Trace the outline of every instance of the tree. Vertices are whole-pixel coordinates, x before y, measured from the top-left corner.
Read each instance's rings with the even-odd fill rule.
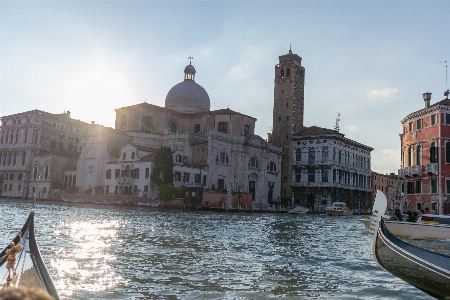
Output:
[[[158,198],[161,201],[166,202],[172,199],[175,191],[175,189],[171,183],[167,183],[169,184],[164,184],[159,187]]]
[[[155,157],[155,166],[152,173],[150,177],[153,183],[159,187],[166,184],[172,184],[174,175],[173,170],[174,165],[172,153],[170,147],[162,147],[158,151]]]

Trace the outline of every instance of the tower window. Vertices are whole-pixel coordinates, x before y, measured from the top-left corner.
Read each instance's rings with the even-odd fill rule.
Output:
[[[280,78],[284,78],[284,70],[282,69],[280,73]]]
[[[286,120],[288,121],[289,120],[289,116],[286,116]]]
[[[290,104],[286,103],[286,107],[289,107],[289,105]]]
[[[290,68],[287,68],[286,77],[290,77]]]
[[[286,135],[286,139],[289,139],[289,135]]]
[[[222,133],[228,133],[227,131],[228,127],[228,123],[225,122],[221,122],[218,124],[219,128],[218,126],[218,131]]]
[[[196,133],[200,131],[200,124],[195,124],[194,127],[194,133]]]
[[[281,121],[281,117],[278,117],[278,121]]]
[[[250,131],[250,126],[248,125],[244,125],[244,136],[248,136]]]

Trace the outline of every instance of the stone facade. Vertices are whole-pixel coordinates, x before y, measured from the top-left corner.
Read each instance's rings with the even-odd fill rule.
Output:
[[[402,180],[402,190],[403,194],[402,201],[402,207],[410,211],[416,211],[428,207],[432,213],[439,214],[448,214],[450,211],[444,211],[445,204],[449,201],[450,191],[450,100],[447,98],[430,106],[431,93],[424,93],[423,98],[425,102],[425,107],[406,116],[401,122],[403,131],[400,135],[401,147],[402,167],[398,171],[398,175]]]
[[[292,170],[292,204],[299,204],[306,207],[312,204],[307,201],[312,194],[314,201],[314,210],[323,210],[328,206],[337,201],[346,202],[351,209],[370,209],[371,197],[371,155],[372,148],[346,138],[343,134],[333,130],[313,126],[304,128],[294,135],[291,155],[292,159],[290,166]]]
[[[102,128],[97,125],[89,125],[81,134],[83,138],[83,150],[78,162],[77,175],[77,183],[83,191],[98,185],[104,187],[108,185],[110,194],[119,185],[119,195],[122,177],[106,179],[107,168],[117,169],[120,163],[121,168],[132,163],[135,167],[140,164],[139,183],[130,185],[133,195],[135,190],[148,190],[148,195],[154,197],[157,193],[156,187],[145,174],[143,182],[142,171],[148,168],[151,174],[154,163],[139,161],[137,154],[134,162],[125,162],[113,157],[112,146],[129,144],[131,151],[141,152],[138,147],[158,149],[162,146],[171,148],[174,161],[174,186],[198,184],[209,189],[228,189],[235,191],[247,192],[251,194],[254,207],[265,207],[275,199],[280,197],[281,181],[279,174],[281,167],[281,148],[272,145],[254,133],[256,118],[228,109],[209,110],[209,97],[202,87],[193,83],[195,70],[190,64],[185,70],[185,81],[176,85],[176,89],[171,89],[166,99],[166,107],[161,107],[147,103],[143,103],[116,109],[115,129]],[[120,148],[122,153],[129,148]],[[115,142],[109,141],[115,136]]]
[[[74,159],[79,156],[81,149],[81,144],[79,133],[86,123],[70,118],[70,112],[59,114],[53,114],[38,110],[34,110],[13,115],[1,117],[0,138],[0,174],[3,179],[2,186],[2,196],[28,198],[33,187],[36,193],[39,189],[40,197],[46,198],[50,189],[61,184],[64,169],[73,167]],[[41,178],[42,180],[41,188],[37,185]]]

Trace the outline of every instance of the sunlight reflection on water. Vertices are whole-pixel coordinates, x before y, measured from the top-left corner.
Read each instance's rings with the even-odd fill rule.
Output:
[[[324,215],[252,214],[235,214],[142,209],[138,208],[72,205],[38,202],[36,209],[36,231],[41,252],[61,296],[72,299],[134,299],[138,297],[170,299],[265,299],[281,297],[326,299],[331,297],[339,299],[432,299],[425,294],[389,274],[376,265],[371,255],[371,241],[358,216],[344,217],[329,217]],[[5,218],[0,242],[5,245],[25,220],[31,206],[31,202],[0,200],[0,212]]]

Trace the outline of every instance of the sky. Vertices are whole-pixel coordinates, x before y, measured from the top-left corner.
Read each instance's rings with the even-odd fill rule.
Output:
[[[316,1],[299,0],[293,1],[150,1],[90,1],[42,1],[0,0],[0,117],[36,109],[56,113],[70,111],[73,118],[114,128],[115,109],[144,102],[162,106],[171,87],[183,80],[183,71],[191,55],[197,72],[195,80],[209,93],[212,110],[228,108],[257,118],[255,133],[266,139],[272,127],[275,67],[279,57],[290,50],[301,57],[305,72],[304,125],[333,129],[340,113],[339,129],[346,137],[372,148],[372,171],[384,173],[397,172],[400,166],[400,146],[401,120],[409,114],[424,107],[422,93],[432,92],[431,105],[443,99],[447,86],[445,61],[450,61],[450,1],[381,1],[350,0]]]

